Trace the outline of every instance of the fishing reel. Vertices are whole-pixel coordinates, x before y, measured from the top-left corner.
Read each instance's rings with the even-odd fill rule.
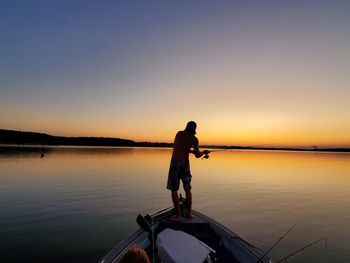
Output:
[[[210,151],[206,150],[204,152],[203,150],[204,157],[203,155],[201,159],[208,159],[209,157],[209,155]]]
[[[206,154],[201,158],[204,159],[208,159],[210,157],[208,156],[210,155]]]

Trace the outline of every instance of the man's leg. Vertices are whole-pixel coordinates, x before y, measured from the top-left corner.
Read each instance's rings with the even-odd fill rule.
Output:
[[[192,195],[191,190],[187,190],[185,191],[186,195],[187,209],[187,217],[189,218],[193,218],[192,211]]]
[[[174,205],[175,211],[175,216],[171,218],[176,221],[180,221],[181,220],[181,216],[179,200],[178,191],[171,191],[172,200]]]

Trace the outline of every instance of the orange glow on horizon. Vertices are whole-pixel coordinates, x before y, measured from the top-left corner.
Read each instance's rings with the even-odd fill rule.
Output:
[[[46,133],[57,136],[68,136],[77,137],[81,136],[92,137],[107,137],[127,139],[133,140],[137,142],[161,142],[172,143],[175,135],[177,131],[183,130],[187,121],[193,119],[198,123],[197,136],[201,145],[253,146],[260,147],[310,147],[314,146],[323,147],[350,147],[350,136],[349,134],[350,126],[347,122],[345,116],[340,116],[333,118],[332,125],[326,125],[317,119],[312,123],[307,119],[303,119],[301,114],[299,119],[292,116],[271,113],[267,114],[238,113],[232,117],[228,114],[224,115],[208,115],[205,113],[196,117],[185,119],[181,118],[177,119],[165,115],[161,118],[157,118],[152,122],[144,118],[138,119],[134,121],[130,119],[124,119],[125,123],[120,124],[116,121],[106,120],[102,118],[91,122],[87,119],[79,119],[79,123],[74,117],[60,120],[59,125],[53,126],[50,121],[45,122],[42,117],[28,120],[20,120],[24,125],[8,125],[0,128]]]

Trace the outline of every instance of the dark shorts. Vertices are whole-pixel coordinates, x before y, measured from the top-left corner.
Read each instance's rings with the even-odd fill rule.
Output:
[[[185,160],[180,162],[176,162],[172,160],[171,160],[168,177],[167,185],[167,189],[174,191],[175,191],[179,190],[180,180],[182,181],[183,187],[185,191],[187,191],[191,190],[191,176],[192,178],[190,171],[189,160],[187,159]]]

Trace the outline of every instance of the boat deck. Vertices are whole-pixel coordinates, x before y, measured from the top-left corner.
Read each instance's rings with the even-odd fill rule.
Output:
[[[179,230],[183,230],[181,229],[184,228],[188,229],[194,227],[202,227],[206,225],[209,225],[207,220],[205,220],[199,216],[198,216],[195,214],[194,214],[192,219],[186,217],[182,217],[182,218],[181,222],[177,222],[169,220],[169,217],[161,220],[159,223],[160,223],[160,225],[168,227],[173,228],[173,229],[180,228]]]
[[[217,252],[216,262],[225,263],[231,262],[233,263],[237,262],[232,256],[230,252],[220,243],[221,238],[214,232],[207,220],[205,220],[199,216],[194,214],[194,217],[191,219],[183,217],[181,223],[177,222],[171,221],[167,218],[160,220],[158,227],[156,231],[156,235],[165,229],[170,228],[176,230],[180,230],[189,234],[195,237],[210,247]]]
[[[204,243],[217,253],[210,253],[211,261],[217,263],[233,263],[248,262],[255,263],[265,252],[254,246],[238,236],[238,235],[219,223],[203,214],[193,211],[194,219],[182,217],[182,222],[176,222],[169,220],[169,217],[175,214],[173,207],[169,207],[150,215],[148,214],[144,216],[138,215],[136,220],[140,227],[137,231],[113,248],[106,256],[101,259],[100,263],[114,263],[119,262],[123,255],[129,247],[135,244],[144,249],[148,255],[152,263],[156,263],[160,262],[156,245],[155,244],[159,233],[168,228],[175,230],[179,230],[193,236]],[[267,255],[261,262],[271,262]],[[183,253],[191,253],[191,251],[183,251]],[[186,200],[181,200],[183,205]],[[181,211],[184,212],[183,208]]]

